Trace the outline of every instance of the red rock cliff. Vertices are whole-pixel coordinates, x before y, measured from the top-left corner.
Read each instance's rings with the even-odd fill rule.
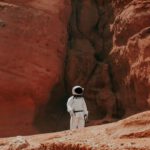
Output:
[[[0,72],[0,79],[1,77],[0,86],[0,103],[1,101],[0,110],[0,136],[15,135],[19,133],[24,134],[29,134],[37,132],[37,130],[33,124],[37,114],[39,112],[42,114],[41,108],[45,108],[45,106],[49,100],[54,101],[51,97],[53,88],[63,79],[63,75],[64,61],[66,53],[67,33],[67,26],[71,8],[69,0],[58,0],[52,1],[46,0],[42,1],[34,0],[18,1],[7,0],[0,2]]]
[[[148,109],[148,103],[150,96],[150,89],[149,91],[150,85],[150,2],[147,0],[134,0],[127,2],[124,7],[121,1],[114,1],[114,7],[120,9],[116,9],[116,16],[112,27],[113,33],[114,31],[113,38],[113,48],[110,53],[111,61],[111,66],[113,77],[113,85],[115,93],[118,103],[122,105],[125,113],[127,114],[132,112],[133,113],[141,111]]]
[[[67,114],[65,105],[67,98],[70,94],[73,85],[79,84],[85,87],[85,96],[89,111],[89,125],[105,123],[148,109],[148,102],[150,102],[150,59],[150,20],[150,4],[149,0],[82,0],[57,0],[49,2],[48,0],[19,1],[1,0],[0,7],[0,31],[1,35],[0,40],[0,75],[1,79],[0,86],[1,95],[0,116],[0,136],[23,134],[28,134],[38,132],[43,132],[63,130],[68,128],[69,118]],[[72,13],[69,12],[72,8]]]
[[[148,104],[150,92],[149,88],[150,84],[150,60],[149,62],[150,56],[150,4],[149,0],[124,0],[126,1],[118,0],[109,1],[98,0],[94,1],[88,0],[80,0],[76,1],[73,1],[73,11],[70,23],[70,36],[68,56],[68,61],[66,74],[68,89],[75,84],[79,83],[85,87],[86,91],[85,95],[89,108],[91,120],[91,124],[111,121],[112,119],[124,117],[132,114],[138,112],[145,110],[149,108]],[[94,120],[104,119],[100,121],[94,121]]]

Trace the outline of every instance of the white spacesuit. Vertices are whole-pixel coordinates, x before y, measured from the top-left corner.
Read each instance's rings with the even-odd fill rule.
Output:
[[[73,86],[72,92],[73,96],[70,97],[67,102],[67,110],[70,114],[71,117],[70,122],[70,129],[84,128],[83,127],[85,126],[85,121],[86,121],[88,117],[88,113],[86,104],[84,99],[83,94],[84,89],[80,86],[75,86],[74,88]]]

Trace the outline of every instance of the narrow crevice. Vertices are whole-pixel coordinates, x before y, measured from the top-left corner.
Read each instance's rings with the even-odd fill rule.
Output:
[[[88,84],[88,83],[92,77],[96,70],[98,66],[98,63],[96,63],[88,76],[86,82],[85,81],[85,86],[89,85]]]
[[[112,91],[115,98],[115,104],[113,108],[113,116],[112,114],[113,118],[121,119],[124,115],[125,113],[125,111],[122,104],[117,97],[116,92],[117,94],[117,86],[114,80],[113,74],[112,71],[111,65],[110,64],[108,65],[109,67],[108,71],[111,84],[111,91]]]
[[[91,102],[88,102],[91,104],[92,100],[96,111],[94,115],[99,114],[98,109],[100,111],[95,104],[96,103],[95,99],[89,98],[94,93],[93,98],[98,94],[101,89],[100,84],[98,88],[97,84],[100,83],[104,82],[105,86],[108,86],[107,88],[109,88],[108,83],[104,81],[101,81],[101,79],[97,77],[97,73],[101,71],[101,65],[105,65],[108,64],[106,60],[112,48],[112,34],[109,28],[110,28],[110,24],[112,23],[114,18],[113,13],[113,9],[111,5],[110,4],[110,0],[106,1],[104,1],[101,3],[96,0],[92,1],[87,1],[87,6],[81,6],[84,4],[83,1],[79,0],[72,0],[72,12],[68,28],[68,36],[69,34],[68,42],[68,46],[65,64],[65,71],[64,82],[67,93],[69,91],[68,86],[73,85],[73,83],[69,83],[68,79],[68,66],[70,62],[69,63],[70,52],[73,53],[77,54],[73,57],[79,57],[84,60],[84,56],[82,54],[82,50],[84,53],[85,49],[81,49],[79,54],[76,52],[78,48],[74,41],[79,40],[81,39],[81,44],[80,42],[79,48],[83,47],[84,48],[84,40],[82,46],[82,38],[83,39],[89,42],[91,47],[93,48],[93,59],[95,59],[95,63],[89,70],[83,71],[88,73],[83,76],[80,72],[78,78],[82,79],[80,80],[79,80],[78,84],[84,85],[86,88],[87,93],[90,96],[86,95],[87,99],[91,99]],[[95,21],[93,25],[91,25],[90,33],[86,33],[81,30],[82,29],[81,27],[80,20],[83,19],[81,15],[81,11],[88,11],[88,8],[91,2],[94,6],[97,11],[95,16],[99,15],[98,16],[97,20]],[[113,74],[109,74],[105,76],[109,76],[110,80],[110,94],[111,92],[115,98],[115,89],[113,81],[112,82]],[[111,111],[120,111],[120,105],[118,101],[116,99],[116,104],[114,104],[114,110]],[[81,66],[82,66],[87,64],[81,64]],[[95,91],[96,87],[97,89],[95,94]],[[95,83],[92,83],[92,79],[93,81]],[[70,66],[69,66],[70,69],[72,67]],[[109,73],[112,71],[108,71]],[[80,66],[76,66],[79,67],[80,69]],[[91,53],[88,54],[91,55]],[[86,23],[85,26],[86,28]],[[110,69],[109,67],[108,70]],[[122,115],[117,115],[120,116]]]
[[[98,100],[101,104],[99,105],[96,100],[99,93],[106,88],[109,92],[113,94],[112,98],[117,96],[114,94],[118,91],[113,80],[113,74],[109,65],[108,72],[105,69],[105,67],[110,64],[106,61],[112,46],[112,37],[111,33],[108,29],[113,17],[106,16],[105,10],[106,12],[108,8],[107,4],[111,7],[108,3],[102,3],[102,6],[100,6],[97,0],[92,1],[97,10],[99,16],[97,20],[93,26],[92,25],[91,33],[84,34],[80,29],[80,19],[82,19],[80,15],[81,10],[83,6],[81,0],[72,0],[72,11],[69,22],[68,27],[68,42],[66,48],[66,54],[64,62],[64,70],[62,80],[53,88],[52,95],[50,95],[50,99],[45,108],[44,113],[42,109],[36,117],[35,123],[41,132],[56,131],[65,130],[63,129],[68,129],[69,121],[69,116],[66,110],[66,104],[67,100],[71,93],[71,86],[73,86],[73,83],[70,83],[69,77],[71,77],[75,74],[68,74],[70,73],[68,69],[72,67],[75,69],[82,67],[81,72],[84,70],[85,73],[79,73],[78,79],[82,79],[77,83],[85,86],[87,92],[85,96],[89,102],[88,103],[89,110],[93,111],[90,119],[96,118],[101,119],[100,115],[101,116],[106,116],[108,112],[112,111],[113,117],[116,118],[121,118],[124,113],[122,106],[118,99],[116,98],[113,110],[107,110],[110,108],[104,107],[100,107],[103,103]],[[79,66],[69,66],[71,60],[69,55],[73,55],[71,57],[80,57],[81,61],[83,59],[82,63],[86,63]],[[86,52],[86,56],[82,55],[82,51],[84,55],[85,49],[81,49],[84,48],[84,39],[90,43],[90,47],[93,52],[88,52],[88,47]],[[84,60],[84,57],[89,57],[89,58],[95,60],[91,66]],[[76,40],[81,40],[79,45],[80,51],[79,49],[80,53],[76,52],[78,48],[78,45],[74,45]],[[100,77],[102,73],[106,74],[106,81],[102,81]],[[88,64],[89,68],[86,70],[83,68]],[[57,93],[61,94],[57,98],[53,97],[58,94]],[[110,83],[108,83],[107,78],[109,76]],[[101,97],[99,97],[100,100],[105,100]],[[60,120],[62,123],[62,125],[59,125]],[[111,13],[108,15],[114,15]],[[101,42],[99,47],[99,42]],[[76,59],[79,61],[79,59],[77,58]],[[105,85],[102,87],[101,85]],[[90,55],[93,54],[93,56]],[[74,63],[71,64],[74,65]],[[103,69],[100,68],[103,67]],[[83,39],[83,44],[82,42]]]

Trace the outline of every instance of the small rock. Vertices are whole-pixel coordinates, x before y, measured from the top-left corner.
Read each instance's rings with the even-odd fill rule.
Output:
[[[13,140],[9,145],[11,146],[9,146],[9,150],[23,150],[21,149],[26,148],[30,145],[29,144],[25,138],[21,136],[18,136],[14,139]]]
[[[122,146],[125,144],[123,143],[119,144]]]
[[[131,142],[132,145],[137,144],[135,142]]]

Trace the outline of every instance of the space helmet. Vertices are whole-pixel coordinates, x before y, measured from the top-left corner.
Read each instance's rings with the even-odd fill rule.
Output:
[[[76,96],[82,96],[84,91],[84,88],[78,85],[77,85],[73,87],[72,90],[72,94]]]

